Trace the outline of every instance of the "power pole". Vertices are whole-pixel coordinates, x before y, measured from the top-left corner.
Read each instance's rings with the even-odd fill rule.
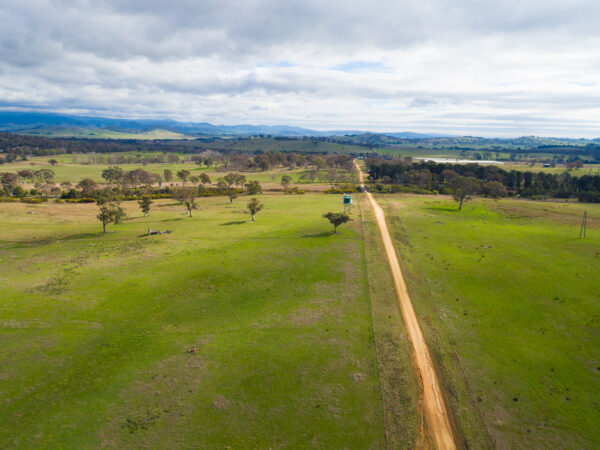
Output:
[[[587,211],[584,211],[584,214],[582,224],[581,226],[579,238],[582,238],[582,234],[584,239],[586,237],[587,221]]]

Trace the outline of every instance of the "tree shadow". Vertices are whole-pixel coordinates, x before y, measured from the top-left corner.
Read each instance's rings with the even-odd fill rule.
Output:
[[[425,210],[433,212],[439,211],[450,212],[456,212],[461,211],[458,209],[458,205],[447,206],[445,205],[443,206],[432,206],[424,208]],[[464,207],[463,205],[463,209],[465,209]]]
[[[322,232],[320,233],[308,234],[300,236],[303,238],[317,238],[328,237],[334,234],[331,232]]]
[[[180,221],[184,219],[181,217],[177,218],[173,218],[165,219],[161,220],[161,222],[165,222]],[[188,217],[187,213],[186,216],[187,217]],[[183,216],[183,213],[182,214]]]
[[[98,237],[103,235],[104,234],[101,230],[97,232],[93,233],[86,233],[74,234],[66,236],[59,238],[59,240],[64,241],[76,240],[92,238]],[[108,234],[108,230],[107,233],[105,234]]]
[[[228,222],[220,224],[220,226],[224,226],[237,225],[246,223],[248,221],[230,221],[232,222]]]

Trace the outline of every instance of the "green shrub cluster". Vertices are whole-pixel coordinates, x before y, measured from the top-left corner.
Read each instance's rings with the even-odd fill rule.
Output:
[[[295,187],[291,188],[287,188],[282,191],[287,195],[293,195],[291,194],[301,195],[305,194],[306,191],[302,190],[299,190],[298,187]]]
[[[331,188],[325,191],[325,193],[332,194],[357,193],[357,189],[353,187],[349,187],[351,188]]]
[[[33,204],[37,204],[45,202],[49,201],[48,200],[47,198],[33,197],[24,197],[26,198],[22,198],[19,200],[23,203]]]
[[[92,198],[80,198],[76,199],[66,199],[65,201],[69,203],[95,203],[96,201],[96,199]]]

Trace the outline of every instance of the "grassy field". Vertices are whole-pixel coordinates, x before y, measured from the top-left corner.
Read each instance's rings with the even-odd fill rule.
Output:
[[[458,211],[455,202],[443,197],[396,195],[378,197],[387,214],[401,258],[412,299],[430,349],[441,373],[462,444],[471,448],[594,448],[600,440],[600,402],[597,394],[600,389],[600,312],[598,276],[600,272],[600,206],[585,204],[476,199]],[[587,239],[577,239],[584,209],[589,212]]]
[[[101,183],[106,182],[102,177],[102,171],[112,164],[79,164],[67,162],[70,155],[62,155],[56,158],[59,163],[53,166],[48,163],[48,157],[40,158],[32,158],[28,161],[20,161],[8,163],[1,166],[1,171],[14,172],[22,170],[30,170],[34,171],[46,168],[55,171],[55,182],[59,183],[66,182],[76,183],[85,178],[89,178]],[[141,169],[162,175],[165,169],[171,170],[174,177],[173,183],[177,183],[176,173],[183,169],[190,171],[192,177],[206,172],[211,178],[212,182],[216,183],[217,178],[221,177],[231,171],[217,171],[214,167],[208,168],[189,162],[176,164],[162,163],[154,163],[145,165],[139,164],[116,164],[126,171]],[[279,183],[283,175],[291,175],[292,183],[311,184],[309,179],[299,180],[300,176],[307,173],[307,169],[274,168],[269,170],[261,171],[233,171],[231,172],[244,174],[249,182],[255,180],[261,183]],[[337,169],[339,175],[350,175],[345,170]],[[328,170],[321,170],[319,174],[326,175]]]
[[[96,205],[43,204],[39,205],[5,204],[0,205],[0,253],[2,297],[0,309],[0,448],[178,447],[237,448],[383,448],[386,444],[384,423],[391,415],[383,410],[378,371],[382,369],[399,382],[408,378],[408,363],[395,354],[377,361],[372,320],[391,308],[381,296],[372,313],[367,280],[379,274],[366,271],[365,259],[374,257],[372,250],[365,255],[360,219],[343,226],[342,233],[334,236],[322,213],[341,208],[339,196],[315,195],[295,196],[261,195],[265,208],[251,224],[242,197],[231,205],[223,198],[203,199],[193,219],[187,218],[182,207],[170,201],[157,201],[148,218],[141,217],[136,202],[124,202],[129,218],[102,236]],[[400,332],[398,321],[377,325],[377,339]],[[410,417],[410,391],[391,417]],[[170,235],[144,237],[146,228],[174,230]],[[410,418],[386,439],[401,442],[395,433],[410,432]]]
[[[52,138],[74,138],[97,139],[126,139],[155,140],[176,139],[181,140],[193,138],[184,134],[162,129],[155,129],[138,133],[119,131],[101,128],[82,128],[78,127],[66,128],[53,128],[38,130],[24,130],[18,134],[33,136],[40,136]]]

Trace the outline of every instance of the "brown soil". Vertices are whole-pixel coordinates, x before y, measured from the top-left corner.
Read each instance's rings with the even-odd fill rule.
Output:
[[[430,354],[415,314],[409,294],[400,267],[393,243],[387,225],[384,212],[370,193],[366,192],[367,197],[371,203],[382,238],[393,278],[402,314],[410,341],[411,341],[416,368],[421,380],[424,412],[432,442],[439,449],[452,449],[456,448],[448,414],[441,389],[437,377]],[[364,175],[359,166],[355,162],[359,175],[360,183],[364,186]]]

